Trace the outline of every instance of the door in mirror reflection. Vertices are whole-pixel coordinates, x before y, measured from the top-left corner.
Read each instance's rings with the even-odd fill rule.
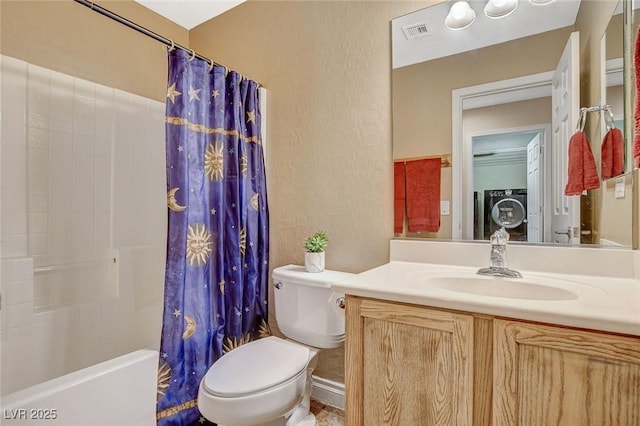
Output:
[[[503,104],[498,100],[492,101],[492,94],[487,95],[488,102],[498,104],[463,111],[462,118],[463,149],[464,157],[462,163],[465,170],[470,163],[472,171],[463,184],[463,196],[467,201],[463,206],[463,239],[487,239],[495,226],[505,227],[510,234],[512,241],[525,241],[534,243],[549,242],[568,244],[580,244],[580,197],[570,197],[563,195],[567,181],[568,143],[576,127],[579,108],[579,34],[575,31],[570,36],[556,69],[543,84],[549,89],[531,95],[531,99]],[[504,197],[506,192],[514,195],[513,201],[500,203],[500,209],[494,206],[496,197]],[[525,82],[520,85],[510,86],[508,90],[516,92],[525,89],[529,83]],[[497,82],[508,87],[510,82]],[[493,125],[493,130],[482,127]],[[515,194],[523,200],[518,201]]]
[[[567,183],[568,169],[568,159],[569,141],[577,126],[578,114],[580,107],[580,77],[579,32],[572,32],[569,38],[553,75],[552,84],[552,158],[553,168],[552,177],[553,199],[552,197],[553,208],[551,217],[552,237],[551,241],[569,244],[580,244],[580,196],[565,196],[565,187]]]
[[[538,230],[543,229],[542,215],[528,214],[539,210],[541,206],[539,200],[543,197],[544,189],[541,142],[544,138],[545,129],[524,129],[520,131],[511,131],[504,133],[492,133],[472,137],[473,163],[474,217],[474,239],[489,239],[490,235],[502,226],[509,232],[511,241],[543,242]]]

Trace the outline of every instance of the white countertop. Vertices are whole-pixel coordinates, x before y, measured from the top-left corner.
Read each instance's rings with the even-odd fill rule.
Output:
[[[523,275],[523,279],[511,279],[486,277],[475,274],[478,268],[413,262],[393,261],[384,265],[364,272],[332,285],[332,291],[352,295],[512,318],[640,336],[640,280],[632,278],[619,278],[576,275],[551,274],[519,270]],[[490,286],[507,284],[517,294],[519,284],[531,294],[543,294],[547,290],[552,290],[550,294],[558,294],[558,298],[550,296],[552,300],[540,300],[518,297],[505,297],[499,292],[491,296],[466,292],[467,288],[473,287],[477,284]]]

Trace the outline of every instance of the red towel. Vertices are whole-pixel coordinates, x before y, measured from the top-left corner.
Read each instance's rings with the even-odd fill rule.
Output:
[[[405,201],[406,197],[405,184],[405,162],[394,162],[394,233],[401,234],[403,230],[405,211]]]
[[[584,190],[594,189],[600,187],[600,182],[597,171],[594,157],[588,140],[583,131],[577,131],[570,139],[568,151],[568,178],[565,190],[565,195],[581,195]]]
[[[634,126],[635,130],[634,134],[632,150],[632,155],[635,167],[640,167],[640,95],[640,77],[640,26],[636,38],[634,56],[635,84],[636,89],[634,117]]]
[[[601,147],[601,176],[602,180],[608,179],[620,175],[624,172],[624,149],[623,138],[621,130],[614,127],[607,132],[603,140]]]
[[[440,227],[440,193],[441,171],[441,158],[433,158],[406,162],[406,194],[407,208],[408,228],[409,232],[437,232]]]

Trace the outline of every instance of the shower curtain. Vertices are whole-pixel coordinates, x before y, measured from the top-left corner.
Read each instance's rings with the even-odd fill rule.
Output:
[[[177,49],[169,52],[169,66],[166,108],[166,134],[168,234],[163,323],[158,373],[157,418],[159,425],[186,425],[207,423],[196,408],[199,383],[210,366],[226,352],[242,344],[268,334],[268,211],[257,83],[223,67],[211,67],[206,61],[191,59],[189,53]]]

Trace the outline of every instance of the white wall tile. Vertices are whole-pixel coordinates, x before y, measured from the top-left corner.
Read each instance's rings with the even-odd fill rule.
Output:
[[[48,170],[34,169],[29,169],[27,173],[28,191],[36,193],[49,193],[49,185]]]
[[[3,313],[3,318],[2,325],[5,329],[9,329],[17,327],[21,327],[34,323],[34,311],[32,302],[24,302],[26,303],[21,303],[9,305],[2,309]]]
[[[51,87],[50,100],[50,129],[73,133],[73,99],[74,79],[70,76],[59,73],[52,73],[50,83]]]
[[[84,80],[76,79],[74,81],[73,108],[73,128],[74,134],[90,135],[93,136],[95,132],[95,112],[96,108],[95,89],[95,84]]]
[[[28,241],[27,234],[5,234],[0,241],[0,253],[2,253],[2,256],[7,258],[14,257],[20,257],[28,255]]]
[[[30,150],[45,151],[45,152],[49,150],[49,132],[47,128],[27,127],[27,144]]]
[[[43,233],[39,234],[33,233],[28,233],[28,244],[30,256],[34,258],[42,257],[46,257],[48,254],[48,233]]]
[[[72,152],[73,142],[73,133],[59,130],[49,129],[49,134],[48,139],[49,145],[49,149],[52,155],[57,154],[62,156],[65,155],[69,156]]]
[[[50,71],[36,66],[29,66],[27,72],[27,127],[45,128],[49,128],[49,96],[50,92],[49,87]]]
[[[7,283],[4,288],[3,295],[3,307],[5,307],[16,304],[22,304],[26,303],[33,302],[33,281],[25,281],[23,282],[17,282]]]
[[[37,212],[32,213],[28,213],[28,228],[30,233],[44,233],[48,232],[49,228],[49,218],[47,213]]]
[[[2,74],[0,75],[2,87],[2,100],[1,98],[3,124],[2,129],[2,138],[3,144],[25,144],[23,135],[26,124],[26,107],[27,81],[26,77],[27,73],[27,65],[25,62],[3,56],[2,63]]]
[[[49,193],[39,193],[31,192],[27,194],[25,193],[12,193],[12,197],[9,199],[19,200],[19,204],[22,205],[22,197],[28,201],[24,201],[24,211],[37,212],[49,212]],[[26,207],[28,204],[28,208]],[[4,203],[4,197],[3,200]]]
[[[24,211],[7,208],[3,213],[1,219],[1,224],[3,231],[8,234],[23,234],[27,233],[27,218]]]
[[[115,115],[114,119],[115,131],[114,137],[113,178],[113,207],[114,245],[118,247],[125,247],[131,245],[131,221],[130,214],[133,197],[129,189],[135,181],[135,177],[132,172],[131,146],[135,143],[130,136],[131,118],[133,111],[130,100],[123,91],[115,91]]]
[[[1,276],[3,281],[6,283],[29,281],[33,279],[33,262],[31,258],[25,258],[19,258],[3,259],[1,265],[2,271]]]
[[[2,394],[7,393],[141,347],[158,346],[161,326],[166,218],[166,193],[164,155],[164,104],[13,60],[2,59],[2,172],[1,199],[2,203],[1,274],[3,291],[12,307],[1,311],[2,343]],[[126,255],[115,264],[110,260],[116,250],[124,251],[134,242],[148,244],[144,255],[135,261]],[[8,127],[4,119],[10,117],[14,123]],[[23,256],[17,260],[6,256]],[[30,119],[28,130],[25,117]]]
[[[27,168],[26,149],[25,145],[20,146],[5,144],[3,135],[2,153],[0,174],[2,182],[1,189],[5,191],[27,192]],[[3,128],[13,126],[3,118]],[[24,139],[24,130],[23,137]]]

